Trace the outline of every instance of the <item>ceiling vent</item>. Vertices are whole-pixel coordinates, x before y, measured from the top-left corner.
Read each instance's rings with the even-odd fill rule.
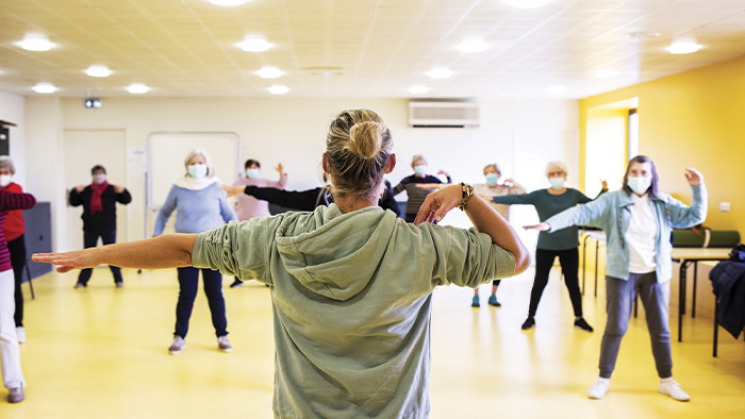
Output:
[[[416,128],[455,128],[478,127],[480,118],[480,112],[478,104],[472,102],[456,101],[409,101],[409,125]]]

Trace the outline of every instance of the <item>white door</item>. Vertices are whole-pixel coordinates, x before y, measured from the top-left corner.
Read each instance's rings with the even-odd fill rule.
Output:
[[[146,216],[146,228],[145,237],[151,237],[157,213],[165,200],[171,187],[177,179],[185,174],[184,160],[189,152],[199,147],[204,148],[210,156],[218,178],[225,184],[232,184],[236,179],[240,170],[240,138],[237,133],[225,132],[206,133],[199,132],[153,133],[148,136],[148,186]],[[176,214],[172,213],[164,233],[172,233]]]
[[[65,173],[67,196],[69,200],[69,191],[77,185],[89,185],[91,181],[91,168],[96,165],[101,165],[106,168],[108,183],[126,187],[126,136],[124,130],[65,130],[64,139],[65,143],[64,150]],[[63,251],[83,248],[82,214],[83,210],[82,206],[73,207],[68,204],[66,218],[66,231]],[[128,207],[117,204],[117,242],[127,241],[127,215]]]

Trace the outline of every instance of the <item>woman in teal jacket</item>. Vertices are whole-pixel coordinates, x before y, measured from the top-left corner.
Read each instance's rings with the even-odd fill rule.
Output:
[[[599,366],[600,374],[587,394],[591,399],[603,398],[609,388],[609,380],[614,369],[621,341],[627,329],[635,296],[638,291],[644,307],[657,370],[660,380],[659,391],[679,401],[687,401],[691,398],[672,377],[672,364],[668,318],[672,270],[670,237],[673,228],[687,228],[700,224],[705,220],[707,209],[707,196],[702,175],[693,168],[686,169],[686,178],[692,189],[693,201],[690,207],[671,197],[658,191],[658,176],[652,160],[645,156],[636,156],[629,163],[621,190],[605,194],[594,201],[562,212],[537,225],[525,227],[552,232],[576,225],[593,225],[603,229],[607,238],[606,288],[607,322],[602,341]]]
[[[289,213],[230,224],[199,235],[171,235],[133,243],[59,255],[35,256],[35,260],[56,263],[61,271],[104,263],[127,267],[159,268],[183,266],[218,269],[242,278],[254,278],[270,286],[274,314],[275,360],[274,413],[276,417],[343,417],[426,418],[429,413],[430,327],[433,287],[451,284],[474,287],[497,278],[515,275],[529,267],[529,254],[507,222],[466,184],[450,185],[427,196],[414,225],[377,206],[385,174],[392,172],[396,161],[390,132],[381,118],[369,109],[344,111],[331,123],[322,165],[330,180],[334,203],[316,208],[313,212]],[[467,230],[430,224],[458,205],[472,220],[476,229]]]

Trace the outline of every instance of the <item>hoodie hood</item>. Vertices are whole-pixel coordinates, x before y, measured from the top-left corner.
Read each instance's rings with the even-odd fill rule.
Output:
[[[297,223],[289,217],[281,224],[277,232],[277,247],[285,269],[303,286],[312,292],[334,300],[343,301],[349,300],[366,288],[378,269],[396,225],[396,215],[377,206],[368,207],[343,215],[336,205],[332,204],[328,207],[319,207],[313,213],[297,214],[308,218],[303,233],[296,234],[292,231]],[[313,230],[308,232],[308,226]]]

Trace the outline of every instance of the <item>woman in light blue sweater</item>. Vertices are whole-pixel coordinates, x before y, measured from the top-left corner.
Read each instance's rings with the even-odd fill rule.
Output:
[[[226,197],[226,193],[219,188],[220,182],[214,175],[214,169],[211,164],[209,156],[204,149],[198,148],[188,154],[184,162],[187,174],[177,180],[170,190],[165,202],[160,209],[155,223],[154,236],[161,236],[172,211],[177,210],[175,225],[175,233],[197,234],[217,228],[228,222],[237,220],[237,216]],[[192,267],[178,267],[178,276],[180,291],[176,310],[177,316],[173,341],[169,349],[170,354],[177,354],[185,348],[185,338],[188,331],[189,321],[198,289],[199,269]],[[202,269],[203,284],[210,308],[213,324],[215,328],[219,349],[229,353],[232,349],[227,336],[227,322],[224,297],[222,291],[222,275],[218,270]]]
[[[34,260],[59,264],[62,272],[106,261],[117,266],[156,268],[190,266],[217,268],[244,278],[254,278],[270,286],[274,321],[275,357],[274,416],[285,418],[427,418],[430,410],[429,395],[432,292],[436,286],[452,284],[473,287],[522,272],[529,266],[529,254],[507,222],[466,184],[451,185],[428,195],[413,225],[378,206],[384,175],[394,169],[396,161],[390,132],[381,118],[369,109],[344,111],[330,124],[322,168],[329,176],[334,202],[310,212],[290,212],[227,225],[199,235],[168,235],[144,241],[100,248],[96,254],[86,250],[59,255],[34,255]],[[468,215],[476,228],[468,230],[432,225],[456,206]]]
[[[603,229],[607,239],[606,285],[607,321],[602,341],[599,365],[599,376],[588,392],[589,398],[602,399],[609,390],[609,380],[614,369],[621,342],[629,323],[633,302],[638,292],[643,304],[657,370],[660,380],[658,391],[679,401],[688,401],[690,397],[672,377],[672,362],[670,342],[669,319],[670,280],[672,276],[672,245],[670,240],[672,228],[687,228],[700,224],[705,220],[707,211],[707,196],[702,175],[693,168],[686,169],[686,178],[692,190],[693,202],[688,206],[658,190],[658,176],[652,160],[645,156],[636,156],[629,162],[622,189],[604,195],[594,201],[564,211],[549,218],[539,225],[525,227],[550,232],[558,231],[574,225],[592,225]]]

